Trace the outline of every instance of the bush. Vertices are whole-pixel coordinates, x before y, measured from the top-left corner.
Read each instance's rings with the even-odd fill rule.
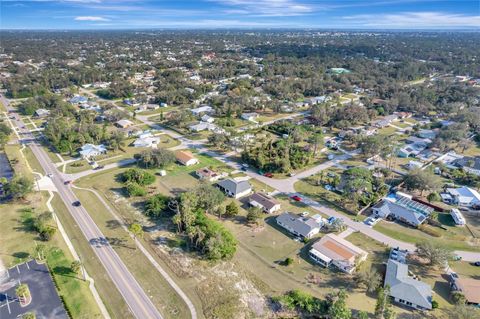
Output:
[[[238,215],[239,211],[239,209],[237,205],[234,201],[231,201],[226,207],[225,211],[225,215],[229,217],[232,217]]]
[[[146,171],[141,170],[136,168],[131,168],[124,172],[121,177],[124,183],[128,183],[132,182],[137,184],[143,186],[151,184],[155,181],[155,176]]]
[[[126,188],[127,192],[130,197],[139,196],[145,196],[147,192],[146,191],[144,188],[139,185],[135,183],[131,182],[132,183],[127,184]]]
[[[288,257],[284,260],[284,264],[287,266],[291,266],[289,265],[293,264],[294,260],[292,258]]]
[[[459,305],[465,304],[466,303],[466,299],[463,293],[462,293],[458,291],[453,291],[451,294],[451,298],[454,304]]]
[[[145,213],[147,216],[154,217],[158,217],[164,212],[167,207],[167,206],[169,199],[168,197],[161,194],[157,194],[147,199],[145,203]]]
[[[438,302],[435,300],[433,300],[432,303],[432,309],[437,309],[439,306]]]

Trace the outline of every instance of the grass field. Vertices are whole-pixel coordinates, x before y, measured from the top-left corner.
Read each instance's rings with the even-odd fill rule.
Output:
[[[396,239],[410,243],[418,243],[426,240],[438,243],[447,248],[454,250],[480,251],[480,246],[478,242],[475,243],[465,228],[450,226],[443,224],[448,230],[443,230],[437,227],[430,226],[426,226],[434,229],[440,233],[442,237],[435,237],[425,233],[417,229],[392,222],[381,221],[381,222],[375,225],[374,229],[384,234]]]
[[[152,301],[165,318],[185,318],[189,316],[188,308],[183,301],[169,285],[140,250],[136,248],[133,240],[121,225],[103,205],[95,195],[89,191],[79,190],[74,191],[88,212],[94,212],[90,215],[130,271],[143,288],[151,297]]]
[[[48,264],[58,285],[59,294],[62,296],[68,308],[72,314],[73,318],[101,318],[100,312],[86,282],[70,271],[70,266],[73,258],[70,254],[64,241],[58,232],[51,241],[47,242],[47,251],[46,256]],[[41,243],[36,233],[30,231],[28,227],[23,223],[21,210],[30,207],[34,207],[38,212],[42,212],[46,210],[45,202],[47,194],[41,193],[34,193],[28,197],[28,202],[18,203],[0,204],[0,210],[2,213],[2,227],[0,231],[0,256],[3,262],[8,266],[12,266],[30,259],[34,252],[35,245]]]

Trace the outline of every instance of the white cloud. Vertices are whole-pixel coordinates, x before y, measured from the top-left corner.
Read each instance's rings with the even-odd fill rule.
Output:
[[[378,28],[406,28],[410,29],[415,28],[437,28],[474,27],[480,27],[480,15],[471,15],[435,12],[402,12],[404,13],[392,14],[365,14],[348,16],[344,16],[343,19],[348,21],[353,26],[358,26]]]
[[[99,16],[78,16],[74,18],[74,20],[79,21],[110,21],[109,19]]]
[[[210,0],[212,1],[227,6],[233,7],[236,9],[228,9],[224,11],[224,13],[231,14],[243,14],[255,16],[291,16],[307,14],[313,12],[313,8],[309,5],[301,3],[296,0]]]

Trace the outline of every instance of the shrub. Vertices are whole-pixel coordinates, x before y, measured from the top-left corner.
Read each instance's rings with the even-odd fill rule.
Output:
[[[292,258],[288,257],[287,257],[284,262],[284,264],[287,266],[291,266],[289,265],[293,264],[294,260]]]
[[[130,197],[139,196],[145,196],[147,192],[146,191],[144,188],[137,184],[133,182],[127,184],[126,188],[127,192]]]
[[[433,300],[432,303],[432,309],[435,309],[439,307],[439,305],[437,301],[435,300]]]

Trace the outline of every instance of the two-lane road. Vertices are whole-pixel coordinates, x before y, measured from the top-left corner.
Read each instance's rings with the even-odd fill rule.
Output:
[[[78,200],[69,185],[65,185],[62,176],[43,149],[35,141],[34,137],[25,127],[24,123],[16,116],[12,121],[17,128],[20,136],[32,142],[27,142],[33,153],[46,173],[50,174],[52,180],[58,191],[59,196],[78,225],[85,237],[91,244],[95,253],[105,268],[111,279],[125,300],[131,311],[134,316],[139,319],[162,319],[161,315],[123,262],[111,246],[110,246],[102,233],[88,213],[82,206],[76,207],[71,204]],[[0,100],[10,112],[11,109],[8,102],[4,97],[0,95]]]

